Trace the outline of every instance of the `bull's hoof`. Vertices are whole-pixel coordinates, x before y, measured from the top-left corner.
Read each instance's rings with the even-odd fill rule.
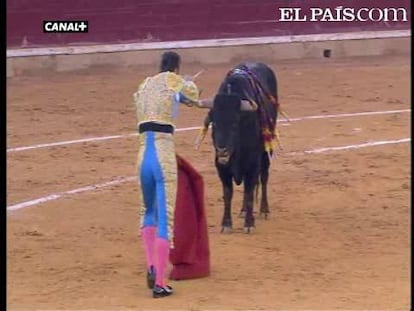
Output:
[[[221,231],[221,233],[226,234],[228,234],[232,232],[232,227],[230,226],[222,226]]]
[[[244,219],[246,215],[246,212],[244,211],[240,211],[239,216],[237,217],[242,218]]]
[[[249,234],[254,232],[255,227],[253,226],[251,227],[244,227],[243,231],[245,232],[243,233]]]
[[[269,217],[269,212],[260,212],[259,217],[261,219],[267,220]]]

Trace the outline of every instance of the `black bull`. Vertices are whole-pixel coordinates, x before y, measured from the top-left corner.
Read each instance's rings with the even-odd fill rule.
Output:
[[[261,109],[265,109],[266,114],[273,124],[272,132],[277,121],[277,108],[271,98],[277,101],[277,81],[274,71],[263,63],[242,63],[234,68],[226,77],[220,86],[218,93],[215,97],[213,106],[203,123],[206,127],[212,122],[212,137],[215,150],[215,165],[223,187],[224,211],[222,222],[222,232],[231,230],[232,226],[231,205],[233,194],[233,180],[237,185],[244,184],[244,191],[241,215],[245,213],[244,231],[249,233],[255,225],[255,219],[253,214],[254,194],[260,179],[261,191],[260,213],[267,217],[269,210],[267,195],[267,187],[270,162],[269,155],[265,151],[262,133],[262,120],[258,110],[252,111],[243,111],[240,106],[247,101],[260,105]],[[261,88],[263,92],[259,92],[252,84],[252,76]]]

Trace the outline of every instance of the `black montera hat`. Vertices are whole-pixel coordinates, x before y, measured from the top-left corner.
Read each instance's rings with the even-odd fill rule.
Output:
[[[161,59],[160,70],[161,72],[170,71],[174,71],[180,67],[180,57],[178,53],[172,51],[168,51],[163,53]]]

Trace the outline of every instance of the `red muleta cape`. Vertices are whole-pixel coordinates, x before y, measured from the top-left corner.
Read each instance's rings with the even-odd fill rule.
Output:
[[[202,177],[189,163],[180,156],[176,155],[178,167],[178,176],[176,206],[174,225],[174,243],[175,247],[171,251],[170,258],[173,268],[170,275],[170,279],[179,280],[198,278],[209,276],[210,272],[210,258],[208,232],[206,216],[204,206],[204,185]]]

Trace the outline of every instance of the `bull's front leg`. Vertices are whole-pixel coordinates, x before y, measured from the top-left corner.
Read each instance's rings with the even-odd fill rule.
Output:
[[[239,218],[245,218],[246,214],[246,200],[245,195],[243,198],[242,207],[239,214]]]
[[[232,177],[230,176],[221,176],[221,178],[223,189],[224,211],[223,217],[222,220],[222,227],[221,232],[224,233],[228,233],[232,231],[231,205],[233,194],[233,186]]]
[[[246,178],[244,181],[244,195],[243,199],[245,208],[246,210],[244,228],[245,233],[251,233],[255,226],[255,219],[253,214],[254,198],[254,194],[255,186],[257,178]]]
[[[246,196],[243,196],[243,198],[242,207],[240,211],[239,218],[245,218],[246,216],[246,205],[247,203]],[[257,199],[259,191],[259,183],[258,181],[254,187],[254,197],[253,202],[255,202],[257,203]],[[253,204],[253,211],[254,209],[254,203]]]
[[[270,212],[268,203],[267,190],[268,179],[269,175],[268,171],[267,169],[264,173],[263,171],[260,177],[261,181],[261,194],[260,215],[263,215],[265,219],[267,219]]]
[[[270,212],[268,203],[267,188],[269,176],[269,170],[270,162],[268,157],[265,153],[262,159],[261,166],[260,180],[261,184],[261,196],[260,211],[260,215],[263,215],[265,219],[267,219]]]

